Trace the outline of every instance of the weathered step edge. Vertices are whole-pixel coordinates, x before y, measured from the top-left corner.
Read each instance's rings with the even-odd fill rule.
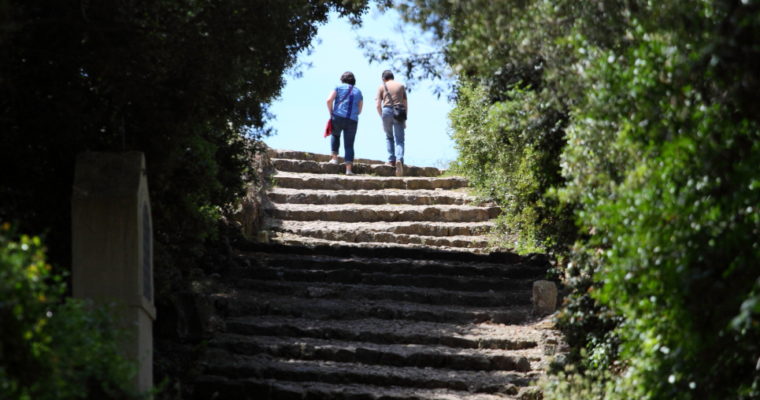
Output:
[[[336,175],[325,175],[301,173],[288,173],[278,172],[272,176],[276,186],[288,188],[303,189],[348,190],[363,190],[399,189],[410,190],[424,189],[433,190],[437,189],[448,190],[466,188],[468,183],[464,178],[458,177],[429,178],[419,177],[380,177],[356,175],[352,176]]]
[[[318,239],[359,243],[370,242],[375,242],[399,244],[408,244],[441,247],[476,248],[487,248],[492,246],[487,237],[473,236],[426,236],[414,234],[398,234],[389,232],[346,230],[298,229],[284,229],[272,228],[271,230],[275,232],[284,232]]]
[[[527,357],[518,352],[502,350],[454,349],[443,346],[415,345],[382,345],[366,342],[353,342],[308,338],[284,338],[272,336],[255,336],[235,334],[226,334],[217,337],[209,343],[210,347],[220,348],[232,353],[250,356],[262,354],[278,358],[322,361],[403,367],[415,367],[420,368],[433,367],[440,369],[463,371],[509,371],[526,372],[531,371],[531,363]]]
[[[484,307],[494,307],[506,305],[531,305],[531,291],[510,291],[502,292],[488,291],[474,292],[413,287],[399,287],[391,285],[346,284],[329,282],[288,282],[243,278],[235,281],[234,286],[239,289],[252,290],[262,293],[270,293],[300,297],[323,298],[331,299],[336,298],[362,300],[370,300],[379,298],[425,304],[440,305],[449,304],[454,305]]]
[[[285,172],[328,174],[341,174],[345,172],[345,166],[340,164],[332,164],[328,162],[324,162],[312,160],[304,160],[273,158],[272,163],[277,170]],[[352,171],[356,174],[363,174],[379,176],[395,176],[396,171],[394,167],[382,164],[372,164],[360,162],[355,160],[352,166]],[[405,166],[404,173],[405,176],[419,177],[436,177],[441,175],[441,171],[436,168],[430,167]]]
[[[227,314],[233,317],[271,315],[294,317],[301,317],[305,315],[311,315],[318,319],[341,319],[345,320],[366,319],[372,317],[379,319],[438,322],[455,322],[467,324],[489,322],[508,325],[525,323],[533,318],[532,308],[523,306],[512,306],[508,308],[490,307],[444,306],[387,300],[367,301],[357,305],[353,302],[336,299],[304,299],[268,294],[259,296],[252,293],[239,294],[227,310]]]
[[[376,248],[369,248],[346,246],[315,245],[311,246],[296,246],[273,243],[261,243],[245,240],[236,240],[233,246],[243,251],[313,255],[322,255],[342,257],[387,258],[399,258],[461,261],[514,264],[519,263],[550,269],[551,264],[547,256],[542,254],[531,254],[524,256],[508,251],[495,251],[485,254],[478,254],[467,251],[447,251],[435,249],[415,248],[396,248],[392,247]]]
[[[347,222],[303,221],[293,221],[268,218],[264,221],[263,228],[278,231],[294,232],[299,231],[310,231],[339,232],[348,232],[357,233],[361,231],[367,232],[388,233],[403,235],[414,235],[444,237],[455,236],[487,236],[495,224],[491,221],[473,222],[432,222],[428,221],[420,222],[411,221],[379,222],[359,222],[355,223]]]
[[[212,374],[240,378],[257,377],[291,381],[315,381],[327,383],[351,383],[377,386],[410,387],[424,389],[439,388],[467,392],[493,393],[508,392],[517,393],[516,383],[523,387],[531,383],[524,375],[516,373],[497,373],[431,369],[412,367],[371,365],[329,361],[321,361],[293,359],[283,360],[263,355],[249,356],[229,353],[221,349],[211,349],[208,353],[211,359],[205,362],[205,369]]]
[[[446,346],[451,348],[516,350],[537,347],[538,338],[526,338],[511,331],[498,336],[491,330],[504,327],[496,324],[454,324],[449,321],[440,323],[420,321],[407,321],[391,323],[374,317],[356,320],[327,320],[315,321],[301,317],[265,316],[245,316],[227,319],[227,332],[240,334],[288,337],[303,337],[351,341],[360,341],[381,344],[408,344]],[[440,335],[436,332],[449,332],[449,335]],[[490,330],[483,327],[491,326]]]
[[[334,384],[319,382],[291,382],[266,379],[249,378],[240,380],[213,375],[205,375],[198,378],[197,388],[194,394],[194,400],[222,399],[252,400],[291,399],[326,400],[473,400],[507,400],[519,398],[510,396],[489,394],[461,392],[455,392],[445,389],[428,389],[393,387],[382,387],[370,385],[346,384]]]
[[[488,203],[480,200],[475,197],[456,191],[444,190],[430,190],[422,189],[410,191],[397,189],[391,191],[363,190],[354,191],[344,190],[295,189],[291,188],[273,187],[267,193],[269,200],[275,203],[328,205],[326,204],[370,204],[374,205],[391,204],[426,205],[482,205]]]

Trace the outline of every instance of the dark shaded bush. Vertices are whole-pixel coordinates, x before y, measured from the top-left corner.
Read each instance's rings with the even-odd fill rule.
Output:
[[[109,309],[95,308],[80,300],[63,297],[65,289],[61,276],[51,272],[51,266],[45,261],[45,251],[39,237],[14,236],[8,223],[0,228],[0,328],[0,398],[7,399],[52,400],[75,399],[129,399],[138,397],[130,393],[129,383],[137,368],[120,355],[117,344],[124,336],[115,326]]]
[[[70,200],[75,156],[82,151],[143,151],[146,155],[148,179],[153,209],[157,273],[168,267],[187,272],[204,252],[204,242],[217,236],[215,218],[234,207],[243,194],[252,147],[251,140],[266,133],[267,104],[281,92],[284,71],[293,66],[298,53],[309,46],[319,24],[325,22],[330,9],[356,19],[366,7],[366,1],[194,1],[175,0],[61,1],[7,1],[0,2],[0,171],[0,219],[17,222],[23,231],[46,233],[52,264],[68,264],[70,257]]]

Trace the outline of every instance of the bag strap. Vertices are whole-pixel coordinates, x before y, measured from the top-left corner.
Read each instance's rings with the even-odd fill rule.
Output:
[[[390,99],[391,103],[391,106],[393,106],[395,105],[395,101],[394,101],[393,97],[389,91],[389,90],[385,81],[384,80],[383,85],[387,94]]]

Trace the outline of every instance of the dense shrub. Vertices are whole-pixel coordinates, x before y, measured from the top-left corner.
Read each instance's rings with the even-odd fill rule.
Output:
[[[504,212],[499,219],[504,245],[528,252],[558,247],[557,237],[563,244],[571,241],[574,230],[570,217],[571,213],[554,198],[546,196],[548,190],[562,183],[563,179],[560,175],[559,156],[564,144],[563,116],[551,109],[542,99],[542,93],[515,88],[506,93],[504,101],[491,101],[487,89],[480,85],[464,83],[458,88],[457,106],[451,113],[453,135],[459,154],[455,168],[470,179],[471,183],[483,196],[493,199],[504,208]]]
[[[433,2],[404,0],[409,20],[436,28],[448,61],[464,82],[483,82],[487,91],[463,87],[453,119],[464,165],[511,165],[499,171],[471,169],[472,179],[491,193],[507,209],[512,228],[532,235],[536,220],[520,218],[524,208],[513,208],[514,198],[499,194],[540,187],[540,175],[521,168],[526,146],[513,139],[523,132],[536,136],[529,121],[552,115],[554,109],[566,110],[565,146],[560,152],[561,180],[540,191],[544,196],[525,198],[527,207],[543,205],[547,195],[575,211],[578,241],[565,254],[564,277],[572,292],[558,320],[573,348],[567,368],[547,384],[546,397],[560,399],[750,399],[760,397],[760,375],[756,374],[760,357],[760,270],[756,267],[760,256],[760,179],[760,108],[758,71],[760,67],[760,3],[754,1],[703,0],[654,2],[606,0],[593,2],[495,1]],[[504,78],[504,72],[525,70],[509,66],[532,64],[542,71],[529,96],[514,92],[520,73]],[[513,87],[501,87],[501,97],[492,94],[493,82],[513,82]],[[504,110],[501,129],[494,129],[496,110]],[[557,102],[558,107],[545,107],[546,102]],[[496,138],[508,138],[499,147]],[[466,131],[477,138],[461,137]]]
[[[136,371],[135,366],[119,354],[117,345],[123,334],[115,328],[108,309],[95,308],[83,301],[64,297],[65,288],[60,275],[53,274],[45,259],[45,251],[39,238],[23,236],[15,238],[8,224],[4,224],[0,230],[0,328],[0,398],[7,399],[50,400],[77,399],[121,399],[138,398],[128,390],[128,384]]]
[[[754,115],[742,115],[741,92],[725,96],[727,88],[694,78],[705,76],[720,79],[717,65],[695,62],[706,55],[688,51],[689,45],[699,50],[719,39],[708,35],[704,43],[694,38],[683,42],[657,30],[673,29],[638,25],[635,47],[621,55],[591,49],[587,73],[597,79],[585,100],[576,108],[574,122],[568,130],[570,145],[565,153],[566,173],[573,178],[566,191],[584,205],[580,214],[583,225],[596,232],[579,252],[601,252],[601,265],[595,278],[602,283],[594,297],[622,319],[614,333],[621,343],[619,358],[627,367],[605,398],[755,398],[760,394],[755,366],[760,355],[760,327],[757,323],[756,295],[760,274],[755,264],[759,257],[760,216],[755,209],[760,202],[757,173],[760,160],[760,128]],[[698,10],[676,9],[684,15],[709,26],[727,16],[709,6]],[[600,146],[593,148],[576,144],[596,141]]]

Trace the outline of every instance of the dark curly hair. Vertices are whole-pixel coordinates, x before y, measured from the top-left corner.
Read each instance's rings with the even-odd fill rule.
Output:
[[[349,71],[343,73],[340,79],[342,83],[346,83],[350,85],[354,86],[356,82],[355,77],[353,73]]]

